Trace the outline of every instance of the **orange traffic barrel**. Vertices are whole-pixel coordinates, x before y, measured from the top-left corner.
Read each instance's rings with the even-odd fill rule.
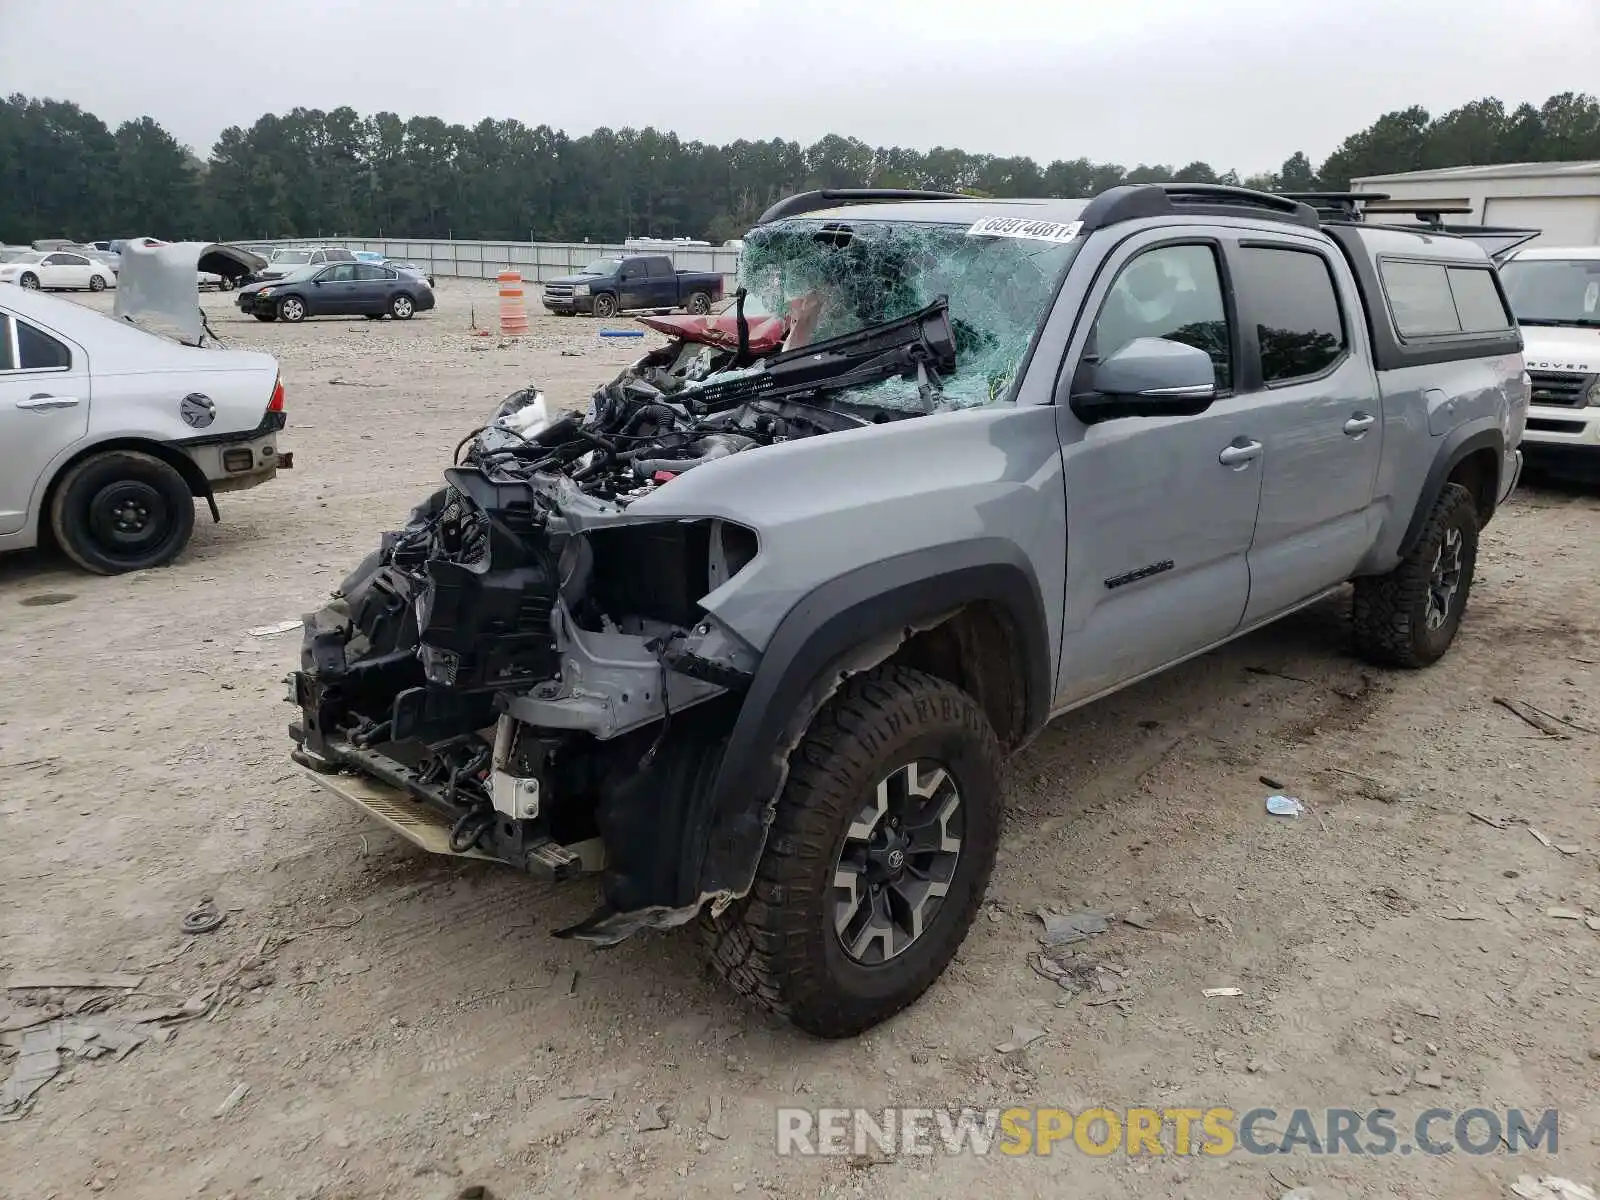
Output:
[[[527,334],[529,327],[525,304],[523,281],[520,272],[508,269],[499,273],[497,277],[499,296],[501,333],[509,335]]]

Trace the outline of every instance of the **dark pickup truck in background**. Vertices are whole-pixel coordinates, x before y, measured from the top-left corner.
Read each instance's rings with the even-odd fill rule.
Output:
[[[605,318],[630,309],[682,308],[693,314],[706,314],[723,295],[723,276],[714,272],[677,271],[671,258],[662,254],[605,256],[587,265],[580,273],[551,280],[545,283],[542,301],[548,311],[562,315],[586,313]]]

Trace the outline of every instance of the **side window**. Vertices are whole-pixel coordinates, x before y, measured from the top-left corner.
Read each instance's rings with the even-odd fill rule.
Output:
[[[22,370],[71,368],[71,355],[67,346],[53,337],[23,321],[17,321],[18,356]]]
[[[1380,262],[1380,275],[1397,330],[1404,338],[1433,336],[1461,333],[1461,326],[1444,265],[1384,260]]]
[[[1450,267],[1446,272],[1462,331],[1466,333],[1494,332],[1509,329],[1513,322],[1489,268]]]
[[[10,318],[0,313],[0,371],[9,371],[15,369],[15,362],[13,356]]]
[[[323,278],[335,282],[349,282],[357,278],[357,268],[348,264],[342,264],[331,267],[325,274]]]
[[[663,257],[649,260],[649,273],[652,278],[671,278],[675,275],[675,271],[672,260]]]
[[[1259,315],[1257,330],[1263,383],[1270,384],[1318,375],[1334,365],[1344,354],[1347,346],[1346,331],[1335,286],[1326,259],[1314,252],[1285,248],[1241,247],[1234,287],[1246,311]]]
[[[387,280],[398,280],[399,274],[395,269],[380,267],[374,269],[376,278]]]
[[[77,266],[85,266],[89,265],[89,260],[83,256],[72,254],[62,254],[57,256],[60,261],[66,265]]]
[[[42,265],[66,265],[67,256],[59,253],[54,253],[46,256],[42,261]]]
[[[386,272],[383,268],[361,262],[354,267],[355,278],[362,281],[371,281],[387,279],[392,277],[392,273]]]
[[[623,281],[630,281],[644,275],[644,264],[638,260],[625,260],[620,264],[619,273],[619,279]]]
[[[1124,267],[1108,294],[1096,320],[1093,337],[1094,352],[1103,360],[1137,338],[1163,338],[1203,349],[1212,359],[1219,391],[1232,388],[1231,340],[1215,251],[1210,245],[1178,245],[1156,248],[1140,254]]]
[[[310,255],[309,263],[315,265],[323,264],[327,261],[326,256],[322,251],[315,251]]]

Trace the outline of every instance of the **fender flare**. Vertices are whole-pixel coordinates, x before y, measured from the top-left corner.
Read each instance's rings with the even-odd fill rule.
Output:
[[[1398,550],[1402,560],[1417,544],[1423,528],[1450,476],[1459,464],[1470,455],[1485,449],[1494,450],[1495,474],[1490,493],[1498,498],[1499,475],[1503,465],[1505,444],[1503,433],[1497,424],[1472,423],[1458,427],[1444,437],[1443,444],[1436,454]]]
[[[744,698],[709,790],[697,800],[685,832],[680,903],[697,905],[706,898],[731,899],[749,892],[787,774],[788,757],[817,713],[846,676],[867,670],[890,657],[912,631],[937,623],[967,604],[983,601],[997,604],[1011,619],[1019,636],[1025,692],[1025,728],[1032,733],[1047,720],[1052,685],[1048,627],[1040,587],[1026,555],[1015,544],[999,538],[979,538],[901,555],[860,567],[819,586],[796,603],[775,630]]]

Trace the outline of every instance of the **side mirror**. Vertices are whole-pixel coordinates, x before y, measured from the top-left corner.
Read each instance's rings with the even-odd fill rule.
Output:
[[[1194,415],[1206,410],[1216,397],[1215,372],[1210,356],[1203,350],[1165,338],[1136,338],[1091,368],[1087,389],[1071,396],[1070,405],[1077,416],[1087,424],[1121,417]]]

